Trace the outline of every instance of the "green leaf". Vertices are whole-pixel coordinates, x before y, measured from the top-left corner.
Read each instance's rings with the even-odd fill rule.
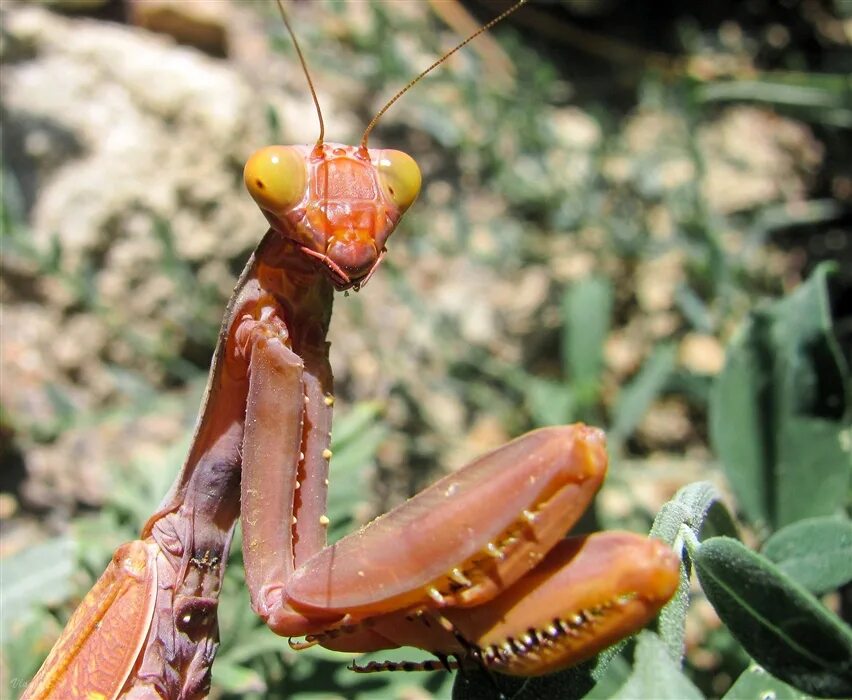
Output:
[[[730,514],[721,502],[719,490],[711,482],[696,482],[680,488],[675,496],[663,506],[655,519],[650,534],[673,545],[682,524],[688,525],[694,532],[696,537],[702,534],[708,535],[723,534],[736,535],[736,527]]]
[[[3,585],[0,589],[0,636],[7,637],[13,625],[23,623],[35,608],[56,605],[68,599],[72,592],[71,583],[76,561],[76,549],[73,540],[67,537],[59,537],[32,546],[14,555],[2,558]]]
[[[342,416],[336,416],[333,434],[333,450],[340,451],[345,450],[350,443],[358,440],[362,432],[376,424],[382,414],[383,406],[381,402],[375,401],[366,401],[358,404]]]
[[[818,697],[845,696],[852,694],[852,629],[828,611],[809,593],[763,557],[749,550],[736,539],[717,537],[704,541],[693,553],[698,578],[707,597],[724,623],[753,658],[776,677]]]
[[[611,427],[608,432],[609,443],[613,452],[617,451],[642,419],[652,402],[662,390],[674,369],[676,360],[676,347],[671,344],[665,344],[655,349],[638,373],[622,390],[615,408]]]
[[[608,279],[601,277],[589,277],[571,286],[566,290],[562,300],[562,314],[564,322],[562,341],[562,366],[573,385],[579,388],[582,395],[590,394],[589,400],[597,397],[603,365],[603,352],[605,340],[609,331],[613,300],[613,292],[612,285]]]
[[[524,391],[529,409],[536,426],[562,425],[574,421],[574,414],[575,398],[570,386],[562,382],[533,376],[529,376],[524,385]]]
[[[689,527],[696,537],[709,530],[714,534],[736,534],[736,529],[729,513],[720,500],[718,489],[710,482],[696,482],[680,489],[672,500],[663,505],[653,524],[650,534],[674,546],[683,526]],[[678,589],[659,615],[659,633],[673,659],[682,660],[685,650],[685,621],[689,603],[690,571],[688,560],[684,559],[681,566]]]
[[[777,108],[788,111],[803,119],[845,128],[852,126],[852,81],[845,75],[820,74],[800,72],[765,72],[756,79],[719,81],[704,86],[697,92],[700,101],[745,101],[771,104]]]
[[[331,447],[333,454],[330,466],[327,513],[330,519],[329,540],[334,541],[349,531],[352,519],[353,505],[368,500],[370,481],[361,474],[374,463],[377,450],[387,434],[387,429],[380,419],[382,407],[378,402],[364,402],[356,406],[349,412],[342,416],[336,424]]]
[[[763,545],[762,554],[777,565],[780,570],[813,593],[820,594],[834,590],[852,580],[852,522],[846,519],[824,517],[802,520],[777,532]]]
[[[706,303],[697,292],[685,284],[680,284],[675,292],[675,302],[678,308],[692,327],[696,330],[705,333],[713,333],[716,329],[714,318]]]
[[[742,673],[734,684],[723,697],[723,700],[780,700],[808,700],[813,697],[787,684],[771,675],[758,665],[752,665]]]
[[[267,689],[266,684],[259,672],[247,667],[227,662],[220,658],[213,666],[213,682],[224,691],[240,695],[244,695],[250,692],[262,692]]]
[[[729,346],[724,370],[715,384],[710,409],[710,437],[744,512],[753,521],[778,527],[804,518],[832,514],[844,506],[850,477],[852,438],[849,425],[850,404],[848,371],[833,334],[826,281],[831,268],[824,264],[792,295],[754,311]]]
[[[655,633],[644,631],[639,634],[635,654],[634,669],[627,681],[616,694],[612,696],[613,700],[634,700],[638,698],[653,698],[657,700],[703,700],[703,695],[682,672],[670,655],[666,646]]]
[[[597,679],[596,685],[583,697],[587,700],[604,700],[609,698],[626,682],[632,671],[631,666],[621,653],[616,653],[608,664],[597,673],[592,675]],[[622,643],[614,647],[620,652],[627,643]],[[601,665],[599,662],[596,672]],[[601,656],[607,653],[603,652]]]

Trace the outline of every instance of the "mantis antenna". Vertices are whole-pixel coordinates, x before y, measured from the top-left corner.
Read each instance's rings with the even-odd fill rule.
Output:
[[[281,0],[276,0],[277,6],[282,19],[291,38],[296,51],[308,84],[311,95],[316,108],[320,128],[316,146],[321,147],[324,141],[324,121],[316,92],[308,69],[307,64],[295,34],[289,22]]]
[[[367,126],[361,140],[360,149],[366,150],[369,135],[376,124],[393,104],[430,72],[481,34],[487,31],[525,4],[529,0],[520,0],[472,34],[425,69],[394,95],[379,111]]]

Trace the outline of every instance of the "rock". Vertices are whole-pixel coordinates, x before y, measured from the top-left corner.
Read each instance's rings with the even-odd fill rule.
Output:
[[[167,343],[173,352],[192,339],[190,325],[202,318],[215,330],[223,301],[219,289],[207,294],[195,284],[207,266],[221,259],[240,261],[262,233],[266,223],[241,188],[241,166],[250,151],[267,139],[261,100],[238,71],[189,49],[173,46],[164,39],[103,22],[62,19],[32,6],[6,12],[5,28],[18,46],[28,46],[27,55],[5,66],[2,77],[8,152],[13,177],[21,192],[30,258],[4,258],[4,269],[30,279],[31,298],[90,316],[102,328],[86,336],[104,338],[95,352],[62,352],[62,361],[68,374],[81,373],[84,365],[114,355],[113,345],[132,337],[139,320],[168,316],[172,323],[143,344],[136,342],[129,369],[145,367],[145,357]],[[62,272],[43,282],[31,258],[44,262],[54,257]],[[51,331],[59,337],[75,337],[65,326],[71,317],[56,319]]]
[[[95,20],[62,18],[35,6],[4,7],[3,71],[4,147],[8,188],[17,190],[13,242],[2,259],[4,311],[0,341],[0,372],[15,380],[0,383],[0,402],[23,430],[21,438],[30,479],[24,491],[30,504],[100,502],[118,449],[125,459],[141,442],[136,435],[106,442],[96,427],[79,427],[48,444],[28,444],[27,432],[46,437],[73,424],[77,416],[103,415],[142,387],[155,392],[177,381],[172,369],[189,353],[202,368],[208,362],[225,299],[246,256],[267,226],[242,187],[241,168],[249,152],[269,140],[264,103],[268,100],[235,68],[147,32]]]
[[[702,375],[714,375],[721,371],[724,362],[725,354],[724,349],[719,339],[712,335],[697,333],[689,333],[682,339],[679,349],[679,360],[684,367],[691,372]]]
[[[219,0],[194,0],[190,3],[185,0],[130,0],[130,21],[137,26],[151,31],[168,35],[180,43],[194,47],[212,56],[226,56],[228,52],[228,30],[232,7],[230,3]]]
[[[752,107],[734,107],[724,111],[721,118],[702,127],[699,133],[699,144],[706,158],[706,172],[702,186],[704,195],[712,208],[723,213],[733,213],[755,208],[772,201],[796,201],[804,199],[811,181],[823,158],[823,148],[806,125],[777,115],[768,110]]]

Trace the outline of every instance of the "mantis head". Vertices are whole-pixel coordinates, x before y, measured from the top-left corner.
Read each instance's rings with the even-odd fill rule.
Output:
[[[374,149],[319,142],[316,146],[269,146],[258,151],[249,158],[244,171],[245,184],[275,231],[298,245],[302,252],[323,263],[337,289],[345,289],[362,284],[379,264],[388,238],[396,227],[402,215],[418,196],[421,184],[420,170],[413,158],[403,152],[389,149]]]
[[[381,261],[387,239],[395,229],[402,215],[417,197],[421,186],[421,174],[416,162],[405,153],[397,150],[368,148],[368,138],[374,126],[390,107],[425,76],[474,39],[527,2],[520,0],[465,39],[416,76],[384,105],[368,124],[358,147],[325,142],[322,112],[303,54],[281,3],[277,0],[277,5],[300,61],[316,108],[319,124],[319,136],[314,146],[270,146],[257,151],[247,162],[244,172],[246,186],[276,232],[296,244],[305,255],[321,262],[337,289],[357,288],[364,284]]]

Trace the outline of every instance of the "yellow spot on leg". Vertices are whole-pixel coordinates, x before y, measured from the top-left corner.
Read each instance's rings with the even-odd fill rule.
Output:
[[[322,457],[327,460],[330,460],[333,455],[333,453],[330,449],[326,448],[327,449],[324,449],[322,453]]]
[[[428,596],[438,605],[442,605],[446,602],[444,598],[436,588],[430,587],[427,591]]]
[[[453,635],[455,628],[451,621],[448,620],[443,614],[436,612],[432,612],[431,615],[440,625],[444,630]]]
[[[324,515],[320,516],[319,521],[322,526],[328,526],[330,523],[330,519],[326,516],[328,515]]]
[[[324,396],[324,402],[326,406],[333,406],[334,402],[334,396],[330,394]]]
[[[494,544],[489,542],[486,546],[485,550],[488,555],[496,559],[503,559],[504,555]]]
[[[471,581],[465,576],[461,570],[457,568],[453,568],[450,572],[449,576],[452,580],[461,585],[466,586],[471,586]]]

